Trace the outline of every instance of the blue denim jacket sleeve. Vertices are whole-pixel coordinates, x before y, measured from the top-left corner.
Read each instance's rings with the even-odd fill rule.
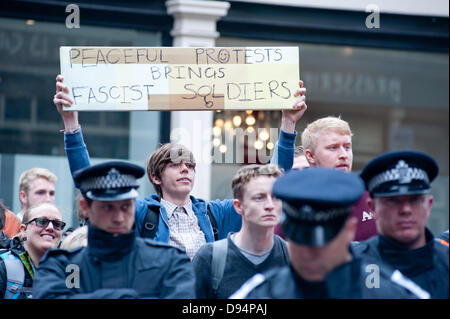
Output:
[[[90,166],[90,159],[88,151],[85,143],[83,137],[81,129],[78,132],[73,134],[69,134],[65,133],[64,136],[64,141],[66,154],[68,161],[72,177],[73,177],[74,172],[82,168]],[[79,188],[78,184],[74,182],[76,187]]]
[[[277,164],[281,168],[282,168],[287,172],[292,168],[294,156],[295,147],[295,143],[297,135],[297,132],[291,133],[284,132],[283,130],[280,130],[280,135],[275,147],[273,155],[272,154],[271,164]]]

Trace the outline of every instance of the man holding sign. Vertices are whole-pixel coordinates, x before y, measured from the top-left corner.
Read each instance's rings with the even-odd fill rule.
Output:
[[[241,216],[233,209],[233,200],[215,201],[207,201],[196,198],[190,194],[195,180],[195,160],[191,152],[181,145],[169,143],[162,146],[150,156],[147,168],[147,173],[150,181],[158,192],[141,199],[136,199],[136,230],[140,236],[172,244],[185,250],[191,259],[200,247],[207,242],[225,238],[229,232],[237,232],[241,227]],[[63,75],[57,75],[56,90],[54,102],[64,122],[65,148],[72,174],[77,170],[90,165],[89,155],[83,138],[76,111],[64,111],[62,106],[71,107],[75,101],[69,96],[70,88],[63,83]],[[290,110],[283,110],[283,119],[288,118],[300,119],[306,109],[305,96],[306,90],[300,81],[300,88],[291,95],[298,98]]]
[[[110,110],[214,110],[251,109],[266,110],[276,108],[290,108],[299,77],[298,56],[298,47],[229,47],[223,48],[123,47],[60,47],[61,73],[70,87],[70,94],[73,100],[72,110],[86,110],[93,111]]]

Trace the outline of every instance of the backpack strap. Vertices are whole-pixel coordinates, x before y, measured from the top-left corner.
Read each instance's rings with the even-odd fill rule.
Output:
[[[31,287],[24,287],[25,275],[25,271],[24,266],[21,260],[10,252],[7,252],[0,255],[0,257],[3,261],[5,265],[7,277],[7,281],[4,299],[17,299],[22,292],[29,298],[31,294]]]
[[[213,242],[212,245],[213,250],[212,253],[211,271],[212,277],[212,291],[215,297],[217,294],[217,290],[221,281],[223,277],[226,261],[228,249],[228,238],[226,238],[221,240]]]
[[[211,226],[212,226],[214,238],[215,241],[218,241],[219,238],[218,237],[219,234],[217,222],[212,213],[209,205],[207,203],[207,214],[210,221]]]
[[[153,239],[155,236],[158,229],[159,223],[159,211],[151,208],[149,205],[147,211],[144,221],[143,227],[141,233],[141,237]]]

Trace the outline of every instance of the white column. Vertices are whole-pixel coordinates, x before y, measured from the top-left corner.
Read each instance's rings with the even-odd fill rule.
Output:
[[[171,32],[174,47],[214,47],[219,34],[216,30],[216,23],[219,19],[227,14],[230,5],[228,2],[216,1],[182,0],[170,0],[166,2],[167,12],[174,17],[174,26]],[[211,134],[213,115],[213,111],[171,111],[171,140],[185,145],[193,152],[197,162],[196,175],[196,179],[192,194],[197,197],[209,200],[210,196],[211,174],[211,164],[208,155],[212,148],[210,138]]]

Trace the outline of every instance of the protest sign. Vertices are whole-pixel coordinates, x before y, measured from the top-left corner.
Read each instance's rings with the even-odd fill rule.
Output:
[[[70,89],[70,96],[75,103],[65,110],[94,111],[175,110],[243,110],[254,109],[263,110],[286,109],[291,108],[296,99],[292,94],[298,89],[299,75],[299,62],[298,47],[228,47],[206,48],[143,47],[60,47],[61,73],[64,77],[64,82]]]

